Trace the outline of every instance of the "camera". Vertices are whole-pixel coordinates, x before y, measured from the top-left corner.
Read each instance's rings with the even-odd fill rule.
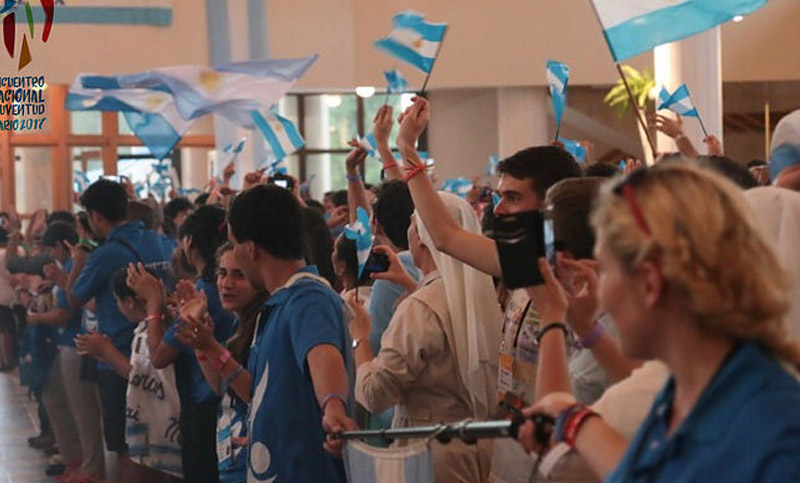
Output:
[[[293,179],[289,176],[285,174],[281,173],[276,173],[269,178],[269,183],[291,191],[294,189],[294,183]]]

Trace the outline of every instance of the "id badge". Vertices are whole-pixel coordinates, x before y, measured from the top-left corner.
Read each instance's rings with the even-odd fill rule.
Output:
[[[514,377],[514,359],[512,356],[505,354],[500,354],[499,363],[498,388],[499,392],[499,398],[503,399],[505,393],[513,391]]]
[[[217,431],[217,444],[216,448],[218,460],[218,465],[219,469],[226,469],[232,462],[233,454],[232,435],[230,421],[224,421],[225,425]]]

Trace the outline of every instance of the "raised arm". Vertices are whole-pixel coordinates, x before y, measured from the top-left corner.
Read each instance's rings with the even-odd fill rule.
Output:
[[[406,170],[410,170],[407,175],[409,188],[416,208],[435,243],[437,249],[488,274],[498,277],[502,275],[494,241],[486,237],[463,230],[452,217],[431,182],[421,169],[424,164],[418,154],[415,144],[419,136],[427,126],[430,115],[428,101],[421,97],[416,97],[412,106],[407,109],[400,118],[401,128],[397,140],[397,144],[404,161]]]
[[[402,172],[389,145],[389,140],[392,128],[394,123],[392,106],[385,105],[378,109],[375,120],[373,134],[374,134],[386,178],[390,180],[403,179]]]
[[[358,167],[363,163],[368,153],[355,140],[351,140],[350,145],[354,148],[348,155],[345,162],[348,185],[347,191],[348,197],[349,223],[353,224],[357,219],[357,207],[363,207],[371,217],[372,210],[367,198],[363,181],[358,171]]]
[[[663,115],[657,114],[650,117],[650,120],[655,122],[656,128],[663,133],[674,140],[680,153],[684,156],[691,159],[696,159],[699,155],[691,141],[684,133],[682,128],[683,124],[681,116],[677,114],[675,120]]]

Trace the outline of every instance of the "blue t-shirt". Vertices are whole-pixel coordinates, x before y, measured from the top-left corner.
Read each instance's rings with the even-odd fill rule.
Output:
[[[63,309],[72,312],[67,323],[63,328],[59,328],[59,333],[56,342],[57,345],[62,346],[75,347],[75,337],[80,331],[82,323],[82,310],[78,309],[74,310],[70,308],[69,301],[66,292],[56,285],[53,290],[56,298],[56,305],[59,309]],[[72,260],[70,259],[63,266],[64,270],[68,273],[72,270]]]
[[[247,447],[237,445],[238,441],[247,441],[247,419],[248,405],[238,398],[230,394],[226,387],[221,387],[220,391],[224,394],[218,408],[217,441],[228,441],[232,453],[227,457],[220,457],[218,451],[219,475],[220,483],[238,483],[246,481],[247,473]],[[235,332],[238,322],[237,318],[232,325],[231,335]]]
[[[670,436],[668,430],[675,394],[675,381],[670,377],[665,387],[657,396],[649,414],[634,438],[618,467],[606,478],[606,482],[779,482],[800,481],[800,383],[785,371],[776,360],[753,342],[744,342],[734,349],[712,380],[679,428]]]
[[[176,380],[180,396],[184,398],[188,395],[191,401],[198,404],[216,396],[204,376],[195,355],[194,349],[179,342],[176,337],[177,325],[181,322],[176,318],[164,336],[164,341],[172,347],[181,352],[175,363]],[[230,336],[235,316],[222,308],[217,286],[215,283],[201,279],[196,282],[196,288],[204,292],[207,299],[209,315],[214,325],[214,336],[217,341],[224,344]]]
[[[379,353],[381,346],[381,338],[389,323],[395,311],[397,300],[405,293],[405,289],[401,286],[385,280],[376,280],[373,285],[368,309],[372,324],[371,331],[369,337],[369,342],[374,354]],[[406,270],[414,280],[419,281],[420,277],[418,269],[414,266],[412,257],[410,251],[398,252],[398,256]]]
[[[76,281],[73,290],[74,295],[84,303],[95,297],[99,331],[109,337],[116,348],[125,355],[129,356],[135,326],[118,310],[113,293],[112,280],[117,271],[131,263],[142,262],[147,266],[162,271],[166,263],[170,262],[171,254],[166,252],[156,233],[145,229],[142,221],[133,221],[118,226],[112,230],[107,240],[99,247],[92,252]],[[110,366],[104,363],[99,363],[100,369],[111,370]]]
[[[292,285],[274,292],[264,306],[248,361],[248,368],[251,374],[251,389],[252,397],[249,418],[249,481],[314,482],[324,483],[346,481],[342,462],[323,451],[325,435],[321,424],[322,413],[315,394],[306,359],[308,352],[317,345],[330,344],[337,348],[346,360],[347,338],[341,299],[334,291],[320,281],[309,278],[301,278]],[[301,271],[317,275],[316,267],[311,266]]]

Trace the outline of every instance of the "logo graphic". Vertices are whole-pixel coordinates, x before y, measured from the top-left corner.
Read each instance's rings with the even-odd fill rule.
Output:
[[[10,57],[14,59],[15,55],[16,39],[16,25],[17,21],[16,16],[18,10],[23,7],[27,18],[28,32],[27,34],[23,28],[22,43],[18,66],[18,72],[26,66],[32,61],[32,58],[28,44],[28,35],[32,40],[35,36],[34,31],[34,23],[32,10],[28,0],[2,0],[3,4],[0,13],[2,20],[3,41],[6,49]],[[39,0],[40,4],[44,11],[45,19],[44,26],[41,37],[42,42],[46,43],[49,39],[53,24],[55,7],[55,0]]]

